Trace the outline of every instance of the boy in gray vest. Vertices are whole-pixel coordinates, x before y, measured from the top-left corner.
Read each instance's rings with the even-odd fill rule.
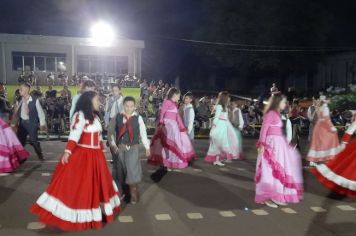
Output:
[[[108,131],[108,139],[113,157],[113,170],[112,172],[113,178],[122,194],[122,199],[126,195],[130,195],[130,199],[131,204],[137,203],[139,199],[138,186],[142,178],[142,171],[141,162],[139,156],[139,147],[140,139],[145,148],[147,158],[150,154],[150,145],[147,136],[146,127],[141,116],[140,116],[135,112],[136,104],[134,97],[125,97],[123,101],[123,112],[117,115],[112,119],[111,119]]]
[[[45,114],[41,105],[38,99],[30,95],[30,91],[31,85],[27,83],[24,83],[20,85],[19,93],[20,91],[21,99],[15,111],[14,118],[11,125],[13,127],[17,126],[17,135],[22,145],[25,146],[28,134],[30,139],[30,143],[34,148],[35,152],[40,160],[44,160],[40,144],[38,140],[38,129],[40,125],[41,130],[46,130],[46,123]]]

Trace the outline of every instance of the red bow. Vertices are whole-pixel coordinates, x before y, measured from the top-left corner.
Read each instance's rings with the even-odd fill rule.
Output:
[[[129,119],[125,114],[124,117],[126,120],[126,122],[119,131],[118,138],[121,139],[123,135],[127,132],[128,132],[130,141],[132,142],[133,138],[133,130],[131,124],[131,122],[133,117],[132,115]]]

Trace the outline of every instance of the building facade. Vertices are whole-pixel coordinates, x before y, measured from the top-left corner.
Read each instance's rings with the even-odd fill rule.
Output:
[[[137,40],[117,39],[111,46],[105,47],[96,45],[90,38],[60,37],[56,36],[28,35],[9,34],[0,34],[0,81],[9,84],[15,84],[21,71],[33,71],[40,76],[52,72],[61,72],[60,70],[65,64],[66,72],[69,76],[79,73],[89,74],[104,73],[115,75],[128,74],[135,75],[141,78],[141,56],[144,45],[143,41]]]

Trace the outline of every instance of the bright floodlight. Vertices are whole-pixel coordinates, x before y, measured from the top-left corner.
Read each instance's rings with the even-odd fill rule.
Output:
[[[98,46],[109,46],[113,43],[115,36],[114,30],[113,30],[111,26],[104,22],[99,22],[95,24],[94,24],[91,29],[91,38],[94,44]]]

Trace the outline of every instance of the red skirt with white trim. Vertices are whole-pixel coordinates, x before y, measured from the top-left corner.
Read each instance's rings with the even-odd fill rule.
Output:
[[[326,164],[321,164],[311,170],[311,171],[317,178],[321,183],[332,191],[350,197],[356,198],[356,140],[354,140],[350,143],[349,143],[343,151],[337,155],[335,159],[331,160]]]
[[[70,157],[67,164],[58,163],[50,184],[46,190],[32,207],[31,211],[39,216],[39,221],[49,225],[55,226],[63,230],[73,231],[76,230],[83,230],[91,228],[101,228],[104,222],[112,222],[114,217],[114,213],[120,211],[120,200],[117,187],[114,182],[110,173],[102,150],[96,149],[85,148],[77,146]]]

